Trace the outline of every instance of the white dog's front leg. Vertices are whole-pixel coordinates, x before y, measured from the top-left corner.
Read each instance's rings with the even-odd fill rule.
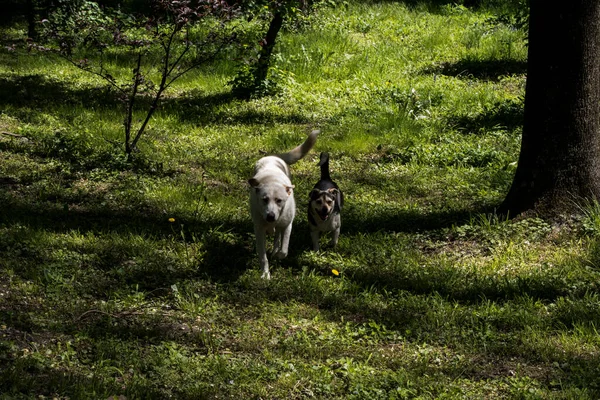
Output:
[[[292,225],[291,223],[280,233],[275,233],[281,235],[281,240],[280,247],[277,253],[276,254],[277,258],[282,259],[286,257],[287,257],[288,253],[289,242],[291,234],[292,229]]]
[[[258,254],[260,265],[263,272],[261,276],[264,279],[270,279],[269,265],[266,252],[266,231],[259,229],[255,230],[257,255]]]
[[[311,233],[312,244],[313,246],[313,251],[318,251],[319,249],[320,232],[316,230],[312,230]]]
[[[274,239],[273,248],[271,253],[271,257],[273,257],[277,255],[281,249],[282,237],[282,232],[276,229],[274,235]]]

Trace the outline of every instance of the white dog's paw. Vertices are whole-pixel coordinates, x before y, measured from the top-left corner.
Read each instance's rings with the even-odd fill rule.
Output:
[[[275,257],[277,257],[279,259],[283,259],[287,257],[288,253],[280,250],[275,253]]]
[[[262,279],[270,280],[271,278],[270,272],[267,270],[266,272],[265,270],[261,276]]]

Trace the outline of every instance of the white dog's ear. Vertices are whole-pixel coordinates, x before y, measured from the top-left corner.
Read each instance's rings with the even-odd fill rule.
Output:
[[[248,180],[248,182],[250,185],[250,186],[255,188],[259,186],[260,185],[259,181],[254,178],[252,178]]]
[[[293,192],[291,191],[293,190],[295,186],[293,185],[289,185],[291,186],[285,186],[288,196],[291,196]]]

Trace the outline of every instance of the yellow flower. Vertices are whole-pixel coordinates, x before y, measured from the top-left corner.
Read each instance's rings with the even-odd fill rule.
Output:
[[[331,271],[335,276],[339,276],[339,271],[335,269],[332,269]]]
[[[167,220],[171,223],[175,222],[175,218],[172,218],[172,217]]]

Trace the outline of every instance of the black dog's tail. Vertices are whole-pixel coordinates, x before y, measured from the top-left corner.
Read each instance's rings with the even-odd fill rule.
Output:
[[[321,180],[331,180],[329,169],[329,154],[326,152],[322,152],[320,155],[320,160],[318,165],[320,166],[321,172]]]

